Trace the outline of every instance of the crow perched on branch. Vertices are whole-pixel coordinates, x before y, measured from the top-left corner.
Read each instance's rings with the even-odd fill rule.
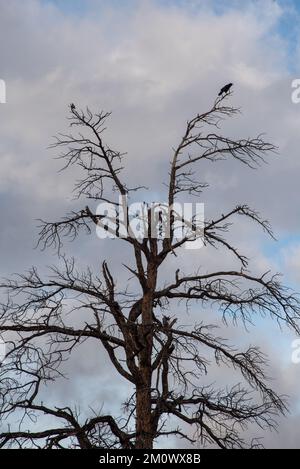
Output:
[[[223,93],[226,94],[230,91],[230,89],[233,85],[233,83],[228,83],[230,84],[225,85],[220,91],[218,95],[219,96],[221,96]]]

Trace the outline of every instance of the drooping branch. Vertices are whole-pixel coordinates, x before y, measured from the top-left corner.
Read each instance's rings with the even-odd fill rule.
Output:
[[[142,237],[136,236],[129,223],[128,232],[124,238],[131,253],[130,260],[122,265],[130,277],[123,290],[111,267],[103,258],[98,273],[77,271],[74,260],[60,256],[61,267],[52,267],[45,280],[34,267],[27,273],[1,283],[0,288],[7,291],[7,299],[0,306],[0,334],[6,338],[8,349],[6,359],[0,369],[1,388],[0,393],[1,447],[82,448],[150,448],[158,437],[171,435],[183,438],[191,444],[198,442],[223,448],[256,447],[259,443],[243,441],[243,432],[248,424],[255,424],[263,430],[276,427],[276,417],[286,412],[286,400],[271,389],[266,371],[267,359],[257,346],[238,349],[216,334],[216,326],[202,323],[194,326],[185,326],[183,305],[208,306],[216,312],[221,311],[226,327],[228,314],[235,320],[252,321],[256,314],[268,315],[299,333],[300,302],[298,296],[280,283],[278,277],[267,272],[257,277],[249,271],[249,259],[229,239],[229,229],[239,215],[255,223],[273,238],[273,233],[268,222],[248,206],[241,204],[210,219],[204,219],[202,228],[196,225],[196,216],[189,220],[175,209],[174,204],[183,195],[199,195],[208,185],[197,176],[201,161],[215,162],[230,158],[252,168],[260,164],[276,148],[261,137],[236,139],[222,136],[220,126],[223,119],[237,115],[239,110],[226,104],[229,95],[219,97],[208,112],[197,115],[188,121],[184,134],[172,156],[167,191],[168,207],[144,206],[137,218],[146,229]],[[59,135],[52,148],[61,148],[65,169],[77,164],[84,176],[75,184],[76,197],[111,204],[118,212],[119,195],[123,203],[131,192],[142,187],[129,188],[122,178],[124,154],[113,149],[104,141],[105,124],[110,113],[81,111],[70,105],[70,126],[77,131]],[[64,378],[62,363],[87,340],[92,344],[100,344],[117,373],[127,381],[131,395],[124,405],[126,416],[116,418],[97,409],[82,419],[76,409],[56,407],[41,400],[46,384]],[[105,217],[86,204],[82,210],[72,212],[57,222],[41,222],[40,241],[42,247],[56,246],[60,255],[63,239],[74,240],[81,231],[89,232],[98,227],[118,236],[121,225],[120,219],[113,220],[116,226],[106,226]],[[166,261],[189,241],[203,238],[203,244],[230,251],[241,268],[197,271],[193,274],[181,272],[181,266],[177,262],[175,274],[170,278]],[[231,370],[227,385],[217,386],[215,378],[221,365]],[[56,421],[50,429],[32,423],[43,414]],[[21,416],[19,428],[4,427],[12,415]],[[176,225],[178,221],[189,230],[188,234],[177,240]],[[128,226],[130,214],[126,207],[123,223]],[[211,385],[202,384],[207,375]]]

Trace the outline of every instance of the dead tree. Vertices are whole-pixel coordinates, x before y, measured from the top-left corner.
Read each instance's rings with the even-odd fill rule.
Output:
[[[126,244],[132,253],[132,264],[125,267],[133,278],[131,291],[119,291],[108,260],[102,260],[101,272],[78,272],[74,260],[62,257],[61,250],[65,238],[75,239],[82,230],[92,234],[95,228],[104,226],[103,217],[95,212],[94,203],[105,202],[117,206],[119,195],[123,200],[143,187],[128,187],[122,179],[124,155],[108,146],[104,140],[105,123],[110,115],[106,113],[93,114],[89,109],[82,111],[72,104],[70,110],[71,134],[58,136],[54,146],[61,149],[65,169],[75,165],[81,168],[84,177],[76,184],[77,197],[85,200],[83,209],[72,213],[57,222],[42,222],[39,240],[43,247],[55,246],[63,260],[62,267],[53,267],[48,278],[44,278],[34,267],[27,273],[2,282],[1,289],[8,291],[7,299],[1,304],[0,332],[8,344],[7,356],[0,369],[1,378],[0,403],[1,424],[0,447],[81,448],[152,448],[161,436],[172,435],[193,442],[225,448],[252,447],[259,443],[244,441],[243,431],[247,426],[256,424],[262,431],[276,425],[276,417],[287,409],[285,401],[271,389],[265,372],[266,358],[259,348],[253,347],[239,350],[217,335],[214,325],[204,323],[200,308],[210,305],[223,316],[246,322],[258,314],[269,316],[299,332],[299,301],[296,295],[280,283],[279,276],[264,272],[256,276],[249,271],[248,260],[230,240],[230,227],[234,219],[241,216],[255,223],[272,237],[271,227],[257,212],[241,204],[210,219],[205,219],[201,234],[205,245],[214,247],[221,256],[226,249],[232,256],[235,268],[208,272],[209,265],[202,271],[183,273],[181,265],[168,279],[158,280],[158,273],[169,257],[177,254],[191,238],[188,233],[178,240],[175,231],[176,214],[173,208],[176,201],[192,194],[199,199],[206,184],[199,181],[198,173],[202,161],[235,160],[254,169],[265,157],[277,149],[262,138],[232,139],[221,135],[220,126],[223,119],[238,115],[238,110],[227,104],[230,94],[216,100],[210,110],[188,121],[184,133],[171,158],[167,193],[168,207],[166,212],[158,215],[159,224],[165,217],[169,225],[169,236],[154,236],[151,229],[140,239],[129,229],[127,235],[112,241]],[[125,405],[123,415],[113,417],[97,411],[83,421],[74,409],[54,407],[40,398],[40,394],[48,382],[61,378],[61,364],[84,342],[92,339],[101,343],[113,366],[132,391]],[[214,374],[221,365],[240,374],[240,378],[230,386],[219,389],[204,382],[204,375],[211,376],[210,382],[214,382]],[[192,327],[184,325],[183,319],[186,307],[194,303],[198,309],[199,323]],[[28,420],[42,415],[47,415],[58,422],[46,428],[28,426]],[[71,321],[74,313],[81,309],[84,313],[81,327]],[[200,235],[190,219],[190,227],[195,241]],[[74,300],[66,315],[65,299],[71,296]],[[146,208],[146,218],[151,219],[151,209]],[[9,423],[20,421],[18,429]],[[130,221],[126,210],[125,222]],[[120,221],[115,232],[119,235]]]

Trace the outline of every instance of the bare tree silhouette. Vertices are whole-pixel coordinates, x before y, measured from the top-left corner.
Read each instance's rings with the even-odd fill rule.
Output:
[[[251,274],[247,259],[228,238],[231,221],[240,214],[258,225],[272,237],[270,225],[246,205],[238,205],[227,212],[205,220],[202,234],[205,244],[215,247],[222,254],[226,249],[239,264],[239,268],[230,270],[222,269],[208,273],[203,271],[184,273],[180,264],[163,284],[158,278],[158,273],[169,257],[175,255],[191,239],[187,234],[178,240],[175,231],[176,214],[172,208],[180,196],[191,194],[198,197],[207,184],[199,182],[198,167],[202,160],[214,162],[231,158],[252,168],[260,164],[266,155],[275,151],[275,147],[261,138],[232,139],[219,134],[222,120],[238,114],[239,110],[226,104],[231,94],[217,98],[210,110],[188,121],[184,134],[173,153],[167,185],[169,236],[154,237],[151,230],[140,240],[129,230],[128,235],[113,242],[125,243],[132,252],[132,265],[125,266],[134,278],[136,292],[119,291],[107,261],[103,260],[100,273],[77,271],[74,259],[68,259],[60,253],[64,238],[75,239],[81,231],[92,232],[95,226],[104,227],[104,220],[89,206],[54,223],[42,222],[39,241],[44,248],[55,246],[60,254],[62,267],[53,267],[48,278],[44,279],[34,267],[27,273],[2,282],[1,288],[8,291],[7,300],[1,304],[0,332],[8,344],[7,357],[0,369],[1,379],[1,447],[82,448],[151,448],[161,436],[171,435],[204,445],[211,444],[221,448],[238,448],[259,445],[257,441],[244,442],[243,431],[249,424],[256,424],[263,430],[276,425],[276,416],[286,411],[285,400],[270,388],[265,369],[267,362],[265,355],[256,347],[239,350],[217,335],[214,325],[204,323],[199,312],[199,323],[192,327],[183,325],[181,320],[182,308],[194,303],[200,306],[210,305],[237,320],[250,321],[255,314],[268,315],[299,333],[299,298],[279,282],[278,276],[265,272],[258,276]],[[54,407],[41,400],[40,394],[46,385],[61,376],[61,364],[84,342],[92,339],[101,343],[113,366],[132,391],[124,405],[123,415],[113,416],[96,411],[83,421],[75,409]],[[120,195],[123,199],[142,187],[129,188],[122,179],[124,155],[106,145],[103,137],[108,113],[93,114],[89,109],[82,111],[70,105],[70,126],[76,132],[59,136],[53,145],[63,150],[64,169],[76,164],[83,170],[83,178],[76,183],[76,196],[96,202],[108,202],[116,206]],[[203,375],[215,374],[216,366],[226,366],[230,375],[232,369],[241,374],[237,384],[222,388],[203,384]],[[42,414],[57,420],[57,425],[32,431],[27,419],[39,418]],[[84,310],[84,326],[76,326],[71,313]],[[68,309],[64,302],[71,294],[74,305]],[[12,429],[8,422],[19,420],[20,424],[17,430]],[[195,240],[200,236],[191,222]],[[151,209],[147,209],[147,215],[151,225]]]

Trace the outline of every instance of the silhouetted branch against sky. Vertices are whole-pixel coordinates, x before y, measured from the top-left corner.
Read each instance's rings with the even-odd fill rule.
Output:
[[[63,162],[64,171],[77,166],[81,175],[75,185],[76,199],[84,200],[82,208],[53,222],[41,221],[39,243],[43,248],[56,247],[58,255],[58,264],[50,268],[47,276],[33,266],[29,271],[2,282],[1,289],[7,291],[7,299],[1,304],[0,331],[9,344],[7,356],[1,367],[1,407],[2,427],[8,426],[0,435],[1,447],[82,448],[150,448],[167,434],[183,439],[189,444],[213,445],[222,448],[256,447],[259,440],[245,440],[244,432],[248,425],[257,425],[263,436],[266,429],[276,427],[276,417],[286,412],[286,399],[271,389],[267,372],[267,358],[258,346],[242,348],[222,338],[218,322],[206,322],[204,311],[211,308],[222,316],[224,331],[230,319],[240,325],[254,323],[258,316],[269,317],[299,333],[300,298],[281,283],[278,276],[266,271],[256,274],[251,272],[249,260],[231,238],[230,231],[233,222],[238,223],[241,215],[273,237],[269,223],[237,197],[235,207],[204,220],[202,234],[204,245],[214,247],[220,267],[210,270],[210,266],[183,267],[186,241],[195,242],[200,235],[196,232],[193,241],[184,236],[179,241],[175,235],[176,216],[173,207],[176,201],[184,201],[187,193],[200,198],[207,187],[206,181],[200,181],[202,163],[211,163],[218,172],[218,163],[225,160],[241,163],[251,169],[256,168],[276,151],[276,147],[261,137],[231,138],[221,129],[228,118],[240,119],[239,110],[231,105],[232,91],[219,95],[208,111],[197,114],[189,120],[171,155],[169,168],[165,175],[168,235],[160,237],[152,236],[151,206],[145,210],[149,230],[141,240],[130,228],[124,237],[116,237],[112,242],[125,244],[128,249],[128,263],[123,264],[119,258],[99,256],[99,269],[77,267],[76,254],[71,259],[62,253],[65,241],[74,241],[82,230],[92,235],[99,226],[105,227],[105,217],[97,214],[96,204],[102,202],[117,206],[119,197],[126,199],[132,194],[146,192],[138,183],[131,189],[125,180],[126,156],[106,143],[105,133],[111,114],[102,111],[94,113],[88,108],[81,110],[73,102],[69,109],[70,133],[59,134],[52,146]],[[128,397],[121,412],[109,414],[101,411],[99,406],[91,408],[89,415],[81,415],[76,407],[57,407],[45,394],[46,385],[63,378],[65,362],[86,342],[90,342],[100,361],[105,354],[121,380],[128,384]],[[214,378],[217,368],[233,370],[227,386],[218,386]],[[33,427],[31,423],[41,415],[51,416],[54,425]],[[186,325],[186,314],[193,303],[198,318],[194,324]],[[232,268],[224,268],[222,260],[225,251],[232,256]],[[125,271],[128,278],[126,288],[120,288],[120,271]],[[9,423],[20,418],[20,424],[16,430]],[[164,271],[171,258],[172,268]],[[195,253],[201,260],[201,249]]]

